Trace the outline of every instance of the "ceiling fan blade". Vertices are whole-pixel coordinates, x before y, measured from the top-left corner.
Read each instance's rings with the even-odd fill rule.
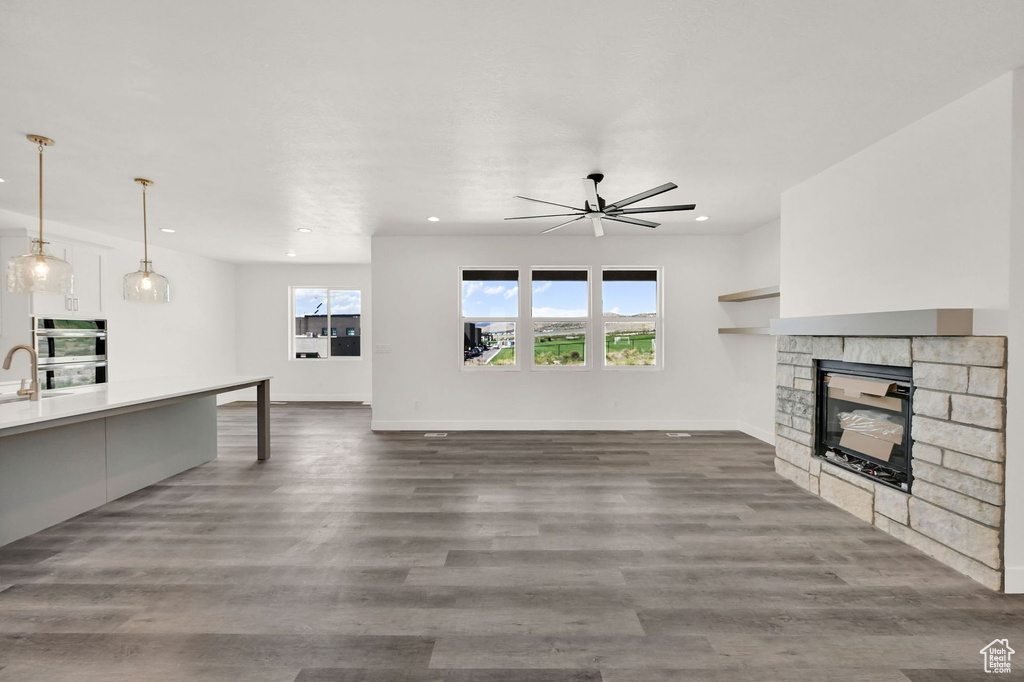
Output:
[[[582,219],[585,216],[581,216],[542,231],[541,234],[545,234],[561,228]]]
[[[604,235],[604,232],[601,217],[592,217],[591,220],[593,225],[595,237],[600,237]]]
[[[521,199],[534,202],[567,208],[577,211],[583,211],[584,209],[576,207],[561,204],[518,195],[515,195],[514,198]]]
[[[645,199],[671,190],[677,188],[675,184],[670,182],[616,202],[606,207],[606,209],[620,208],[637,202]]]
[[[509,217],[504,218],[504,220],[517,220],[524,219],[543,218],[554,217],[577,216],[583,216],[583,213],[570,213],[566,214],[555,214],[539,215],[531,216]]]
[[[615,216],[623,214],[637,214],[653,212],[683,211],[695,209],[695,204],[689,204],[687,205],[681,205],[661,206],[641,208],[619,209],[606,210],[607,214]]]
[[[597,211],[601,210],[599,197],[597,191],[597,183],[591,178],[584,178],[583,181],[586,196],[590,211]]]
[[[624,216],[609,216],[605,215],[604,219],[625,223],[642,226],[650,228],[657,228],[661,223],[652,222]]]

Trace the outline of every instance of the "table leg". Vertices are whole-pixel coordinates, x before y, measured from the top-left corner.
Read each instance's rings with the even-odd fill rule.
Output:
[[[269,460],[271,455],[270,442],[270,381],[266,380],[257,384],[257,461],[264,461]]]

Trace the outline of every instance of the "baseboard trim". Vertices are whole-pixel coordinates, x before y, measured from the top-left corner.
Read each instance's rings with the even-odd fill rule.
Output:
[[[741,421],[736,421],[736,429],[770,445],[775,445],[775,436],[772,432],[762,429]]]
[[[490,430],[513,431],[700,431],[737,430],[735,420],[684,420],[680,421],[664,420],[623,420],[619,421],[603,420],[399,420],[385,420],[373,419],[370,427],[374,431],[486,431]]]
[[[328,395],[320,394],[289,394],[279,395],[271,393],[271,402],[354,402],[363,403],[367,402],[371,399],[367,395],[345,394],[332,394]],[[250,396],[240,396],[230,402],[250,402],[255,400],[255,391],[253,391]]]
[[[1024,567],[1006,567],[1004,570],[1004,587],[1003,592],[1009,594],[1020,594],[1024,593]]]

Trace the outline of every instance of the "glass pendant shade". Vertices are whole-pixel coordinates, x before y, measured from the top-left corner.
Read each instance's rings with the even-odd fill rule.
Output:
[[[71,263],[45,253],[41,243],[37,240],[33,240],[33,250],[29,253],[9,259],[6,277],[6,289],[12,293],[31,294],[40,293],[69,295],[73,293],[73,276]]]
[[[125,300],[140,302],[170,302],[170,286],[167,278],[153,271],[151,261],[140,261],[140,270],[125,275],[123,281],[123,291]]]
[[[147,188],[154,183],[150,180],[139,177],[134,180],[142,186],[143,202],[143,235],[144,257],[140,262],[140,270],[125,275],[123,279],[123,296],[126,301],[160,303],[170,303],[170,286],[167,278],[155,272],[148,257],[148,227],[146,193]]]
[[[27,294],[43,293],[68,295],[73,293],[73,278],[72,267],[69,262],[46,253],[44,247],[45,243],[43,234],[43,147],[54,145],[53,140],[33,133],[26,138],[38,146],[39,180],[39,227],[38,238],[32,240],[29,253],[10,258],[6,275],[6,290],[12,293]]]

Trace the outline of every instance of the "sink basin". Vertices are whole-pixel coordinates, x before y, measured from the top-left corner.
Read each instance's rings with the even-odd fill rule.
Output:
[[[29,401],[29,396],[20,396],[13,393],[11,394],[4,394],[0,395],[0,404],[4,404],[14,402]],[[45,400],[50,398],[71,395],[73,394],[69,392],[43,392],[40,399]]]

